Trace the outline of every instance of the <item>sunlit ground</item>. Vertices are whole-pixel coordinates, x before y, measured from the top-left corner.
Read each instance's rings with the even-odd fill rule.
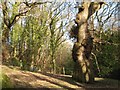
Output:
[[[72,79],[70,75],[55,75],[48,73],[43,73],[41,72],[37,73],[26,71],[22,71],[17,69],[13,69],[5,66],[2,66],[3,72],[3,73],[9,77],[10,77],[10,79],[12,82],[15,88],[25,87],[29,88],[27,87],[32,88],[32,87],[37,88],[62,88],[66,89],[75,88],[102,88],[100,87],[105,88],[118,88],[118,82],[117,80],[102,78],[95,78],[95,82],[92,84],[84,84],[76,82]]]

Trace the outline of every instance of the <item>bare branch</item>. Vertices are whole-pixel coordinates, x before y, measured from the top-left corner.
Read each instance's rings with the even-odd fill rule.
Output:
[[[45,1],[47,2],[35,2],[33,3],[23,2],[26,6],[31,7],[37,5],[39,5],[49,3],[53,3],[49,1]]]

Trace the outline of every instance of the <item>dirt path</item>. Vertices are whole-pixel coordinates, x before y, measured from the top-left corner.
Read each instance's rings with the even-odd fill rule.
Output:
[[[49,88],[53,89],[54,88],[58,89],[62,88],[60,89],[64,90],[62,89],[69,90],[67,89],[72,90],[70,89],[75,90],[75,89],[79,90],[83,90],[85,88],[112,88],[112,90],[116,90],[117,87],[118,89],[118,82],[115,80],[109,81],[111,80],[105,80],[101,78],[96,78],[95,80],[97,81],[93,84],[83,84],[76,82],[73,80],[72,80],[71,76],[67,75],[55,75],[47,73],[43,73],[41,72],[37,73],[26,71],[19,70],[17,69],[13,69],[3,65],[0,67],[2,67],[2,71],[9,77],[10,77],[10,78],[13,83],[15,88],[19,88],[23,87],[28,88],[42,88],[51,89]]]

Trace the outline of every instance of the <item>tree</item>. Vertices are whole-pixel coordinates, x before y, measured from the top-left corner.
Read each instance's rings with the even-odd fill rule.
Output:
[[[71,6],[73,5],[69,4],[68,5],[64,2],[59,3],[55,1],[51,3],[43,2],[9,2],[5,1],[7,2],[2,2],[2,6],[1,10],[3,11],[4,16],[1,17],[4,19],[3,24],[4,28],[2,38],[5,43],[2,54],[3,53],[3,57],[7,57],[8,58],[4,58],[5,62],[8,60],[12,66],[16,61],[19,63],[21,63],[21,65],[20,65],[22,69],[34,71],[35,69],[36,68],[42,71],[46,71],[44,72],[50,71],[54,73],[56,72],[56,62],[57,52],[59,48],[59,47],[65,40],[65,38],[63,37],[66,31],[65,32],[65,28],[70,20],[65,20],[68,16],[68,12],[65,12],[67,8],[66,5],[70,7]],[[9,47],[10,45],[10,48],[5,48],[8,46],[5,46],[7,43]],[[10,27],[9,31],[8,28],[8,27]],[[3,51],[7,51],[8,52],[5,52]],[[7,55],[6,53],[7,53],[9,54]]]
[[[118,8],[118,3],[114,2],[109,2],[108,5],[105,6],[94,15],[94,20],[97,20],[97,24],[98,23],[96,27],[94,27],[94,40],[92,53],[93,57],[92,58],[94,66],[98,68],[94,68],[95,74],[95,75],[105,77],[107,77],[105,76],[109,77],[110,73],[114,71],[120,71],[118,70],[119,68],[119,64],[118,66],[119,62],[118,57],[116,50],[117,52],[117,48],[119,44],[118,43],[118,29],[117,31],[118,27],[118,21],[117,14],[118,16],[117,12],[118,14],[117,6]]]
[[[51,60],[52,72],[55,73],[56,73],[56,62],[55,55],[58,48],[61,44],[61,43],[65,41],[66,40],[62,40],[62,38],[65,32],[63,30],[63,23],[60,18],[59,14],[61,14],[61,11],[62,13],[65,8],[64,6],[61,10],[60,7],[63,7],[61,6],[65,3],[62,3],[56,7],[55,8],[54,10],[50,12],[50,19],[51,21],[49,25],[50,29],[50,52]],[[57,28],[57,24],[60,23],[60,24]]]
[[[31,2],[33,3],[25,2],[9,2],[6,0],[5,1],[1,1],[0,4],[1,2],[1,7],[0,7],[2,10],[2,16],[3,20],[2,25],[2,51],[3,51],[2,53],[3,57],[3,61],[4,61],[10,58],[10,51],[11,47],[9,43],[10,43],[10,37],[9,39],[10,33],[12,30],[12,28],[18,21],[22,16],[26,16],[27,13],[31,10],[37,6],[35,5],[39,5],[44,4],[49,2],[50,1],[44,2]]]
[[[75,28],[77,32],[76,34],[77,34],[76,36],[77,40],[74,44],[72,52],[73,59],[75,63],[74,68],[73,75],[73,79],[77,80],[81,82],[91,83],[94,82],[94,77],[93,68],[92,61],[90,59],[91,52],[93,45],[93,37],[91,37],[90,30],[89,32],[87,25],[88,27],[88,22],[87,22],[90,16],[94,14],[97,10],[99,10],[104,3],[105,2],[83,2],[81,6],[80,8],[79,6],[78,14],[76,16],[75,22],[77,25]]]

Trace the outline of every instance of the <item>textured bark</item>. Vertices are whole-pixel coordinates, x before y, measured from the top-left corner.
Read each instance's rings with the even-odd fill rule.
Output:
[[[95,2],[84,2],[83,4],[82,2],[82,7],[79,8],[79,11],[77,15],[76,14],[76,18],[75,22],[77,25],[78,29],[77,40],[74,45],[73,48],[72,54],[73,58],[73,59],[75,62],[75,64],[73,74],[73,79],[74,79],[80,82],[90,83],[94,82],[94,77],[92,61],[90,59],[91,52],[93,45],[93,38],[91,37],[90,30],[89,32],[87,25],[88,27],[88,22],[87,22],[90,16],[102,6],[99,5],[102,5],[101,2],[95,3],[97,2],[93,3]]]
[[[79,29],[79,35],[77,41],[74,45],[73,50],[73,58],[75,62],[76,60],[75,64],[73,76],[73,78],[81,82],[92,82],[94,81],[94,77],[92,69],[92,63],[89,58],[90,58],[91,50],[92,50],[92,46],[93,42],[92,44],[92,39],[88,31],[87,30],[87,22],[82,25],[81,26]]]

